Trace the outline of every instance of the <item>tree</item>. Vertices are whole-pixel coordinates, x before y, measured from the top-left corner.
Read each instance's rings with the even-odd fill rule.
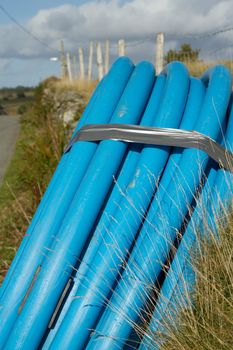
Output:
[[[193,49],[190,44],[186,43],[185,43],[180,46],[180,49],[176,50],[169,50],[166,55],[165,58],[166,63],[168,63],[175,60],[178,61],[189,61],[193,62],[198,60],[199,59],[199,55],[200,49]]]

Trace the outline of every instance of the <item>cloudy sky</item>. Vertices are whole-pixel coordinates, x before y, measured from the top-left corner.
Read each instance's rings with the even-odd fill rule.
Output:
[[[233,14],[233,0],[99,0],[74,0],[65,2],[61,0],[0,0],[0,86],[35,85],[41,80],[50,75],[59,75],[59,62],[50,61],[50,57],[59,55],[60,40],[64,40],[65,48],[73,54],[77,52],[79,46],[84,47],[85,59],[87,55],[88,42],[91,40],[104,42],[108,38],[111,44],[111,61],[115,60],[117,53],[116,41],[121,38],[125,38],[127,45],[127,54],[133,58],[136,62],[142,59],[154,61],[155,43],[156,32],[165,32],[166,49],[178,47],[180,43],[190,42],[194,48],[202,48],[202,55],[211,59],[216,59],[223,56],[233,57],[233,30],[229,29],[233,26],[232,20]],[[202,33],[212,33],[226,29],[229,30],[212,36],[203,36]]]

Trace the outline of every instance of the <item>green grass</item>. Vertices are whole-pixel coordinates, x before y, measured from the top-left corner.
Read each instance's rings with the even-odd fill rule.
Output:
[[[21,117],[21,125],[20,134],[16,145],[15,152],[5,176],[3,183],[0,190],[0,281],[2,280],[14,256],[22,238],[40,201],[50,179],[63,152],[64,147],[67,142],[67,138],[68,130],[63,125],[61,121],[53,115],[51,103],[45,104],[41,103],[44,89],[50,83],[46,81],[43,85],[39,86],[36,90],[34,99],[26,104],[23,109],[24,113]],[[82,110],[78,113],[77,120],[80,116]]]

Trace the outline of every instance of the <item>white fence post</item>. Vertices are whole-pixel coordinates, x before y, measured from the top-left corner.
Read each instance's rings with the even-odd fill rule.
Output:
[[[84,62],[83,49],[81,48],[78,49],[79,55],[79,59],[80,75],[80,80],[84,80],[85,78],[85,71]]]
[[[92,79],[92,74],[93,58],[93,42],[91,41],[89,45],[89,53],[88,68],[88,81],[91,81]]]
[[[106,40],[105,45],[105,74],[107,74],[109,70],[109,63],[110,49],[109,40]]]
[[[74,81],[73,80],[71,65],[70,53],[67,53],[66,58],[67,63],[68,77],[70,82]]]
[[[103,72],[103,60],[101,46],[99,42],[98,42],[96,47],[97,53],[97,59],[98,75],[98,80],[100,81],[103,77],[104,73]]]
[[[124,56],[125,56],[125,41],[124,39],[120,39],[118,42],[118,53],[119,57]]]
[[[61,42],[61,53],[60,57],[61,67],[61,77],[63,78],[67,78],[68,76],[67,62],[65,54],[64,45],[64,43],[62,39]]]
[[[73,58],[73,77],[75,81],[77,78],[77,63],[76,56],[74,53]]]
[[[156,72],[157,75],[160,74],[163,69],[164,51],[164,35],[163,33],[159,33],[157,34],[156,45],[156,60],[155,64]]]

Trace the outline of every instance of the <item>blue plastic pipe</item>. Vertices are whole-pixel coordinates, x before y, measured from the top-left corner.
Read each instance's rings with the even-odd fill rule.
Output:
[[[183,238],[161,289],[155,308],[150,325],[143,338],[139,349],[159,349],[159,347],[163,341],[162,333],[166,333],[166,326],[170,319],[173,322],[178,311],[178,304],[183,306],[190,307],[190,297],[192,290],[189,286],[194,283],[195,279],[194,271],[191,270],[187,260],[190,259],[190,253],[193,257],[193,253],[187,248],[190,247],[191,241],[186,241],[186,235],[189,230],[196,232],[200,219],[200,215],[205,215],[206,211],[206,206],[210,199],[216,177],[216,169],[212,169],[205,184],[202,193],[201,198],[198,199],[198,203],[199,209],[196,208],[191,220],[189,223]],[[160,334],[161,335],[157,337],[156,334]],[[190,283],[186,283],[188,279]]]
[[[118,170],[127,149],[127,145],[122,142],[117,143],[113,141],[103,141],[100,144],[92,160],[69,208],[64,219],[51,250],[48,252],[47,257],[42,266],[40,272],[21,312],[17,319],[4,349],[36,349],[38,346],[55,308],[59,298],[80,255],[97,217],[106,196],[109,190],[113,180],[113,176],[116,176]],[[142,62],[137,66],[132,74],[114,113],[111,119],[111,123],[138,123],[140,119],[150,94],[154,81],[154,69],[152,65],[146,62]],[[103,101],[104,106],[107,101]],[[86,143],[91,145],[95,143]]]
[[[201,80],[193,77],[191,77],[190,82],[190,89],[184,115],[181,121],[179,128],[182,130],[192,131],[199,115],[200,111],[205,95],[205,86]],[[172,178],[176,172],[180,172],[181,170],[179,166],[179,162],[181,158],[183,152],[183,148],[174,147],[170,155],[167,163],[158,186],[156,194],[157,202],[160,203],[167,191],[167,188]]]
[[[36,224],[37,220],[40,220],[41,213],[49,201],[50,199],[50,194],[53,188],[56,184],[58,177],[61,176],[63,165],[64,167],[64,159],[66,156],[65,154],[60,161],[50,182],[32,219],[32,221],[25,236],[22,241],[12,262],[8,271],[0,288],[0,300],[9,284],[10,289],[10,281],[20,259],[22,254],[30,253],[26,251],[27,249],[28,242],[34,234],[35,230],[33,230]],[[98,85],[95,90],[82,116],[75,129],[74,134],[83,126],[85,125],[87,120],[88,114],[93,104],[94,104],[104,82],[104,77]],[[29,231],[31,232],[29,235]]]
[[[21,256],[16,265],[13,263],[13,270],[10,269],[4,290],[0,302],[0,348],[4,342],[18,314],[18,310],[29,286],[32,281],[36,271],[41,264],[47,252],[46,248],[50,247],[61,225],[64,216],[95,152],[97,148],[97,143],[81,142],[79,144],[75,144],[71,151],[63,156],[55,174],[55,179],[51,181],[51,184],[48,189],[49,193],[45,198],[27,232],[23,242],[19,253]],[[84,114],[84,121],[89,124],[109,121],[123,92],[127,82],[133,70],[133,64],[129,59],[124,58],[117,61],[113,66],[108,75],[92,100],[90,106]]]
[[[221,213],[223,208],[227,208],[232,198],[233,192],[233,174],[228,171],[211,169],[207,182],[202,191],[201,197],[198,201],[197,206],[186,230],[162,287],[150,325],[143,338],[139,350],[150,349],[159,349],[159,344],[160,346],[164,339],[157,339],[155,334],[167,333],[169,327],[164,326],[175,321],[180,310],[189,307],[192,303],[191,296],[195,288],[195,272],[192,267],[192,259],[196,250],[198,254],[197,231],[202,233],[202,235],[208,235],[209,228],[214,235],[217,230],[217,219]],[[231,108],[227,129],[223,144],[229,152],[233,152],[233,108]],[[203,220],[207,222],[204,225]],[[206,234],[206,225],[208,228]]]
[[[107,230],[102,233],[104,236],[104,241],[99,247],[98,253],[89,266],[88,272],[83,278],[80,286],[63,322],[50,348],[57,349],[63,347],[76,350],[78,342],[78,348],[82,349],[85,345],[90,334],[90,330],[93,329],[98,319],[100,312],[106,301],[116,278],[121,265],[135,238],[137,231],[140,226],[142,218],[145,214],[157,184],[157,179],[159,178],[168,158],[170,149],[145,146],[141,153],[140,158],[127,190],[126,196],[122,196],[119,206],[119,210],[115,213],[113,223]],[[178,127],[183,114],[189,89],[189,80],[186,68],[180,63],[176,62],[169,65],[168,67],[166,84],[164,96],[157,114],[154,104],[156,93],[156,86],[153,91],[144,114],[144,118],[148,118],[148,116],[153,116],[153,126],[164,127]],[[135,206],[140,213],[138,214],[134,208]],[[126,232],[129,227],[130,231]]]
[[[179,230],[191,204],[195,193],[198,187],[209,157],[204,152],[191,149],[184,149],[179,165],[182,170],[182,176],[169,184],[167,191],[169,195],[160,205],[156,213],[150,209],[147,216],[147,222],[144,223],[130,258],[126,267],[110,301],[97,326],[95,333],[88,344],[87,349],[117,349],[122,346],[129,336],[132,330],[133,323],[136,322],[142,308],[148,296],[148,285],[155,282],[167,257],[176,236],[176,231]],[[208,85],[206,96],[201,111],[199,118],[195,126],[195,130],[211,137],[216,140],[220,131],[225,118],[230,95],[231,83],[231,79],[229,71],[225,68],[221,66],[216,66],[203,77],[203,81]],[[147,223],[153,223],[152,227]],[[154,201],[156,201],[156,195]]]
[[[48,349],[53,339],[59,328],[61,323],[65,316],[69,307],[77,292],[77,289],[82,280],[82,278],[88,270],[92,261],[98,253],[99,248],[103,241],[103,233],[110,225],[114,217],[118,207],[121,197],[126,190],[135,169],[142,147],[141,145],[133,145],[129,147],[129,151],[118,176],[117,177],[116,182],[108,198],[100,219],[91,239],[86,252],[78,268],[78,272],[74,278],[74,285],[63,307],[54,327],[50,331],[43,346],[43,349]],[[156,80],[153,94],[154,96],[153,103],[154,101],[154,113],[156,113],[164,93],[164,88],[166,80],[166,76],[162,73]],[[153,119],[153,114],[148,114],[143,116],[140,125],[148,126],[152,125]]]

